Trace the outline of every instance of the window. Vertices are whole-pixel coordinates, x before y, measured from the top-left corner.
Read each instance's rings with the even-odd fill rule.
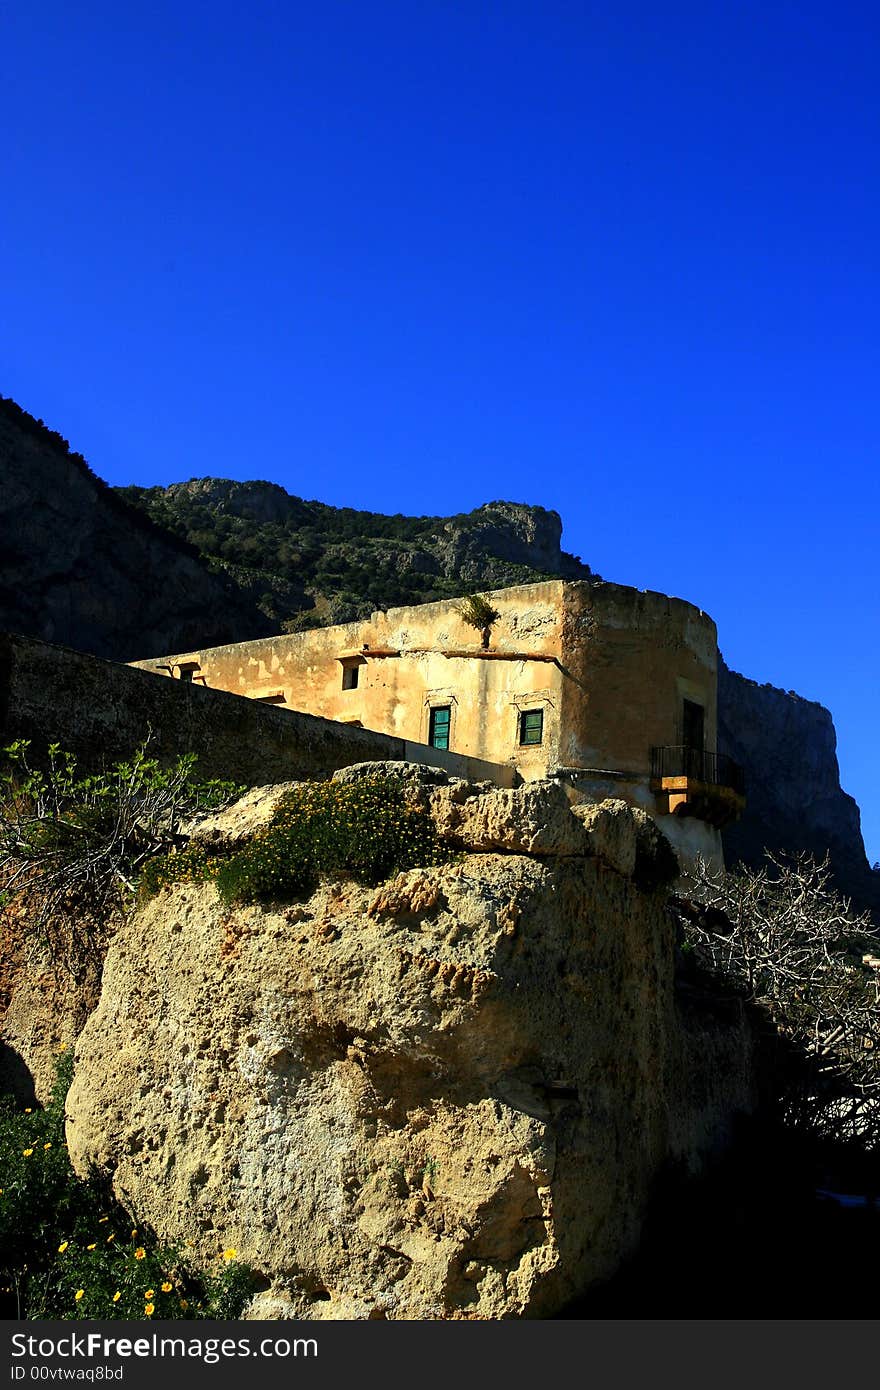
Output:
[[[351,657],[349,658],[340,658],[342,666],[342,690],[353,690],[358,688],[360,669],[364,662],[362,657]]]
[[[519,718],[519,745],[538,745],[542,743],[543,733],[543,709],[521,710]]]
[[[437,706],[431,709],[429,725],[429,745],[434,748],[448,750],[449,746],[451,706]]]

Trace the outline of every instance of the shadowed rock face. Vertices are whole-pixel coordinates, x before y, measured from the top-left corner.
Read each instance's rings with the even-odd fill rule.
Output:
[[[65,442],[9,401],[0,398],[0,627],[113,659],[126,660],[202,644],[263,635],[274,629],[264,616],[219,576],[211,573],[195,552],[155,526],[101,483],[78,455],[71,454]]]
[[[505,502],[494,502],[477,509],[461,520],[453,519],[446,523],[437,545],[438,557],[445,575],[490,583],[493,566],[507,564],[521,566],[552,575],[586,577],[591,573],[587,566],[561,550],[562,521],[557,511]]]
[[[840,788],[835,731],[831,714],[822,705],[765,684],[761,685],[732,671],[721,661],[719,665],[718,704],[718,748],[746,767],[747,803],[743,818],[722,832],[726,862],[760,866],[765,846],[774,851],[805,850],[820,859],[829,852],[837,886],[860,910],[871,909],[880,922],[880,874],[872,873],[864,850],[857,802]]]
[[[107,955],[100,999],[77,1043],[75,1081],[67,1101],[69,1149],[78,1172],[103,1172],[136,1216],[168,1241],[188,1241],[205,1264],[229,1244],[266,1280],[249,1316],[310,1318],[500,1318],[551,1315],[592,1282],[607,1277],[636,1246],[653,1176],[671,1158],[693,1167],[727,1136],[733,1114],[752,1105],[749,1039],[741,1021],[685,1013],[673,990],[673,929],[662,886],[645,892],[633,876],[638,855],[657,856],[643,822],[619,802],[591,820],[574,816],[550,783],[510,792],[458,782],[413,778],[410,786],[458,857],[446,866],[410,870],[373,889],[346,880],[326,881],[310,898],[274,908],[228,908],[211,885],[177,885],[153,900],[117,932]],[[255,794],[203,825],[197,834],[214,847],[258,833],[276,797]]]

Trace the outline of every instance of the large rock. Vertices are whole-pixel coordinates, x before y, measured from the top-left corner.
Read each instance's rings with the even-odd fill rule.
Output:
[[[560,784],[550,781],[536,781],[515,789],[493,790],[476,797],[466,783],[436,788],[431,796],[430,809],[439,837],[472,851],[497,851],[538,855],[582,855],[588,851],[589,840],[577,818],[573,814],[565,791]]]
[[[196,821],[181,827],[183,833],[188,835],[190,844],[201,845],[216,851],[233,851],[243,846],[257,833],[270,825],[282,801],[300,783],[294,781],[254,787],[231,806],[219,812],[201,817]]]
[[[310,899],[272,909],[229,909],[210,885],[177,885],[148,904],[115,935],[106,960],[101,999],[77,1043],[75,1080],[67,1101],[69,1149],[77,1171],[107,1176],[129,1209],[165,1241],[186,1243],[206,1266],[230,1244],[265,1282],[251,1316],[319,1318],[501,1318],[551,1315],[576,1294],[615,1271],[636,1245],[652,1179],[669,1159],[697,1167],[704,1152],[723,1141],[734,1112],[751,1104],[748,1038],[740,1024],[681,1017],[673,991],[673,930],[662,891],[646,891],[598,857],[571,853],[562,834],[555,853],[464,853],[446,867],[412,870],[373,890],[348,881],[325,882]],[[495,804],[498,793],[464,799],[487,834],[511,837],[519,806],[521,843],[534,839],[528,797]]]
[[[624,874],[631,875],[635,867],[637,823],[630,808],[622,800],[572,808],[563,786],[554,781],[536,781],[515,789],[498,789],[488,783],[473,783],[449,776],[446,771],[408,762],[364,762],[334,772],[331,780],[349,783],[378,776],[401,780],[412,798],[430,812],[437,835],[443,842],[471,852],[500,852],[537,855],[598,855]],[[233,850],[270,824],[281,801],[298,784],[291,782],[251,789],[232,807],[188,827],[192,841],[219,850]]]

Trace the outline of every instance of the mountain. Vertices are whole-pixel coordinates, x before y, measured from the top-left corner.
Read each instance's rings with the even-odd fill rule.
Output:
[[[551,577],[596,578],[587,564],[561,549],[562,522],[557,512],[501,500],[452,517],[390,516],[302,500],[274,483],[205,478],[154,488],[108,488],[59,434],[0,396],[0,626],[121,661],[365,617],[375,608],[412,604]],[[728,863],[760,864],[764,847],[829,852],[838,884],[859,909],[869,907],[880,921],[880,873],[871,871],[864,851],[857,804],[840,788],[833,720],[825,707],[732,672],[722,662],[719,671],[719,748],[746,768],[748,797],[744,818],[723,832]]]
[[[195,547],[278,627],[288,631],[368,617],[374,609],[415,604],[492,588],[557,577],[594,578],[589,567],[560,548],[562,525],[558,512],[500,500],[452,517],[404,517],[336,507],[294,496],[271,482],[201,478],[164,487],[118,489],[119,495],[177,537]]]
[[[760,866],[765,847],[773,851],[803,850],[820,859],[828,852],[836,883],[859,910],[870,909],[880,924],[880,873],[871,870],[863,845],[858,804],[840,786],[834,725],[831,714],[823,705],[733,672],[720,659],[718,693],[718,751],[732,757],[747,769],[747,804],[742,818],[723,830],[725,861]]]
[[[263,635],[275,629],[245,592],[223,574],[211,572],[196,550],[151,521],[145,511],[131,506],[93,473],[81,455],[71,452],[67,441],[5,397],[0,399],[0,627],[113,659],[127,660],[204,643],[214,644]]]

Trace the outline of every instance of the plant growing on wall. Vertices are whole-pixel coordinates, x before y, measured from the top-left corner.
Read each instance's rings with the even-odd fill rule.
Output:
[[[500,617],[500,613],[494,607],[486,596],[481,594],[469,595],[456,606],[459,614],[466,623],[480,632],[483,649],[488,648],[491,635],[491,627]]]

